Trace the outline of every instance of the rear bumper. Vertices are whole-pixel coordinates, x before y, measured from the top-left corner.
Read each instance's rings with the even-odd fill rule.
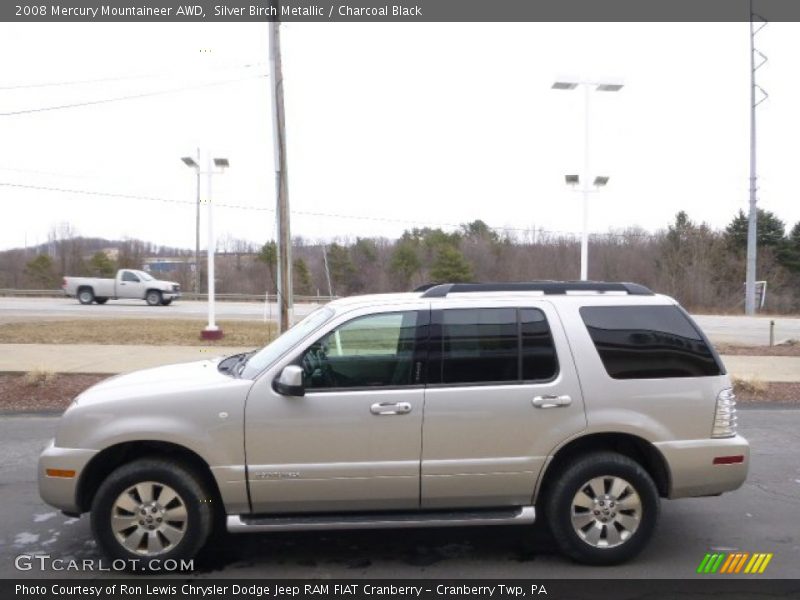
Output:
[[[46,503],[67,513],[80,513],[77,497],[78,483],[85,467],[98,451],[84,449],[62,448],[56,446],[52,439],[40,456],[38,466],[38,479],[40,496]],[[74,475],[70,477],[60,476],[51,476],[46,473],[49,468],[61,471],[74,471]]]
[[[668,463],[670,474],[669,498],[674,498],[716,495],[739,488],[744,482],[747,476],[749,465],[749,443],[742,437],[737,435],[731,438],[717,439],[687,440],[655,443]],[[715,464],[715,459],[727,460],[742,460],[725,464]]]

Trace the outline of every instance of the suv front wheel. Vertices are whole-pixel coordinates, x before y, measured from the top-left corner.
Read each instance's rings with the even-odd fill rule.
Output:
[[[659,495],[652,478],[638,463],[623,455],[611,452],[601,452],[584,456],[569,464],[553,483],[545,499],[545,509],[552,533],[562,552],[579,562],[596,565],[607,565],[621,563],[633,557],[643,549],[655,529],[659,512]]]
[[[213,518],[211,500],[200,479],[193,473],[179,464],[159,459],[142,459],[120,466],[102,483],[93,500],[91,511],[92,530],[100,548],[112,559],[124,559],[129,570],[157,570],[168,559],[187,560],[193,558],[206,541],[211,530]]]

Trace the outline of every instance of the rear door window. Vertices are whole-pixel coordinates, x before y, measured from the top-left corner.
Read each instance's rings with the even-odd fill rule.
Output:
[[[682,310],[676,306],[600,306],[580,308],[580,313],[608,374],[614,379],[640,379],[715,376],[723,373],[716,355],[700,331]]]
[[[524,381],[544,381],[554,378],[558,369],[555,350],[549,326],[543,312],[536,308],[502,308],[446,309],[435,313],[430,357],[431,367],[429,383],[437,384],[469,384],[520,383]]]

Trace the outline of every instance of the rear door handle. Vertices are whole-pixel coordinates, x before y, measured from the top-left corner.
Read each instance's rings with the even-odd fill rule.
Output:
[[[383,402],[372,404],[370,408],[371,413],[377,415],[399,415],[411,412],[412,408],[410,403],[406,402]]]
[[[537,408],[552,408],[571,405],[572,400],[569,395],[543,395],[541,396],[535,396],[532,400],[533,406]]]

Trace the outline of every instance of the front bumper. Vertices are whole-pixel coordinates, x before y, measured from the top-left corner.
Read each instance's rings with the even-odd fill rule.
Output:
[[[78,484],[84,469],[91,459],[97,454],[96,450],[61,448],[56,446],[52,439],[39,457],[38,472],[39,492],[42,499],[48,504],[68,513],[81,513],[77,496]],[[74,471],[74,475],[70,477],[62,476],[52,476],[47,474],[47,469],[63,471]]]
[[[742,437],[738,435],[730,438],[673,441],[654,443],[667,461],[670,473],[670,481],[669,498],[674,498],[716,495],[739,488],[745,482],[749,465],[749,443]],[[714,459],[743,456],[742,461],[729,464],[715,464]]]
[[[161,291],[162,297],[163,299],[168,300],[172,300],[177,299],[181,297],[181,292],[179,291],[163,291],[162,293]]]

